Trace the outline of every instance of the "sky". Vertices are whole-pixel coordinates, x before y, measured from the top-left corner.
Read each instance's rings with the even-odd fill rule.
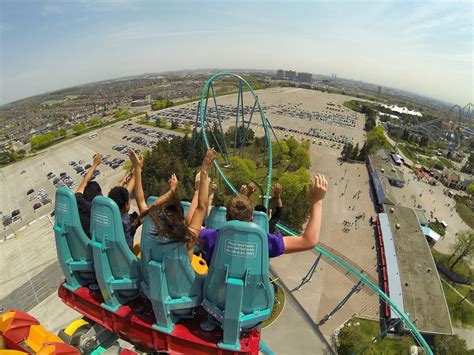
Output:
[[[338,77],[359,80],[384,86],[398,88],[461,105],[474,101],[473,28],[474,6],[472,1],[273,1],[190,1],[62,0],[0,0],[0,104],[42,93],[89,82],[153,72],[186,69],[221,68],[256,69],[290,69],[328,75],[336,72]]]

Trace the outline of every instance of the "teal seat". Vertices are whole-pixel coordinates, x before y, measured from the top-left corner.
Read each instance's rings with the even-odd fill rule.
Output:
[[[221,207],[213,206],[208,216],[205,221],[206,228],[209,228],[218,229],[226,223],[226,209],[225,207]]]
[[[107,197],[98,196],[93,199],[91,214],[91,223],[90,227],[92,238],[92,246],[94,262],[97,280],[104,300],[102,307],[113,312],[117,311],[119,307],[134,298],[139,294],[140,276],[140,268],[139,261],[127,244],[121,220],[121,215],[118,207],[114,201]]]
[[[181,201],[181,204],[183,208],[185,219],[186,217],[190,207],[191,203],[187,201]]]
[[[223,339],[218,345],[219,347],[236,351],[240,349],[240,330],[254,327],[270,316],[274,302],[274,290],[269,281],[269,256],[267,235],[264,230],[254,223],[237,221],[230,221],[220,228],[218,240],[214,250],[207,278],[204,287],[203,306],[209,314],[213,316],[221,326],[223,330]]]
[[[269,232],[269,221],[268,216],[265,212],[259,211],[254,211],[253,214],[253,222],[259,226],[267,233]]]
[[[193,309],[201,304],[202,298],[202,287],[205,276],[196,275],[189,260],[185,243],[177,243],[157,235],[157,228],[150,217],[146,216],[143,221],[141,244],[141,265],[143,278],[141,284],[142,291],[151,301],[156,320],[154,328],[167,333],[172,333],[175,323],[181,318],[193,318]],[[150,197],[147,202],[149,206],[157,197]]]
[[[73,193],[67,188],[61,187],[56,192],[55,219],[54,232],[58,259],[66,280],[64,286],[69,289],[74,291],[81,287],[95,282],[95,276],[92,251],[92,243],[88,236],[84,233],[80,220],[76,199]]]

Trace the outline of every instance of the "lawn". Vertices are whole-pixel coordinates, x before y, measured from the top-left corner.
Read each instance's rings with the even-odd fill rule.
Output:
[[[443,157],[437,157],[437,158],[442,164],[444,166],[450,169],[454,170],[458,170],[457,166],[455,165],[449,160]]]
[[[451,318],[453,325],[464,327],[470,327],[474,326],[474,307],[470,305],[465,301],[461,304],[459,304],[462,299],[458,294],[453,291],[450,287],[443,282],[442,284],[447,302]]]
[[[465,278],[471,278],[472,276],[472,271],[468,263],[464,260],[459,261],[453,270],[455,273]],[[443,263],[445,266],[449,267],[450,265],[454,260],[449,260],[449,255],[441,253],[435,249],[431,249],[434,259]]]
[[[466,204],[459,202],[457,202],[455,206],[457,212],[461,218],[470,228],[474,228],[474,213]]]
[[[410,345],[415,345],[415,341],[411,335],[407,335],[395,338],[387,337],[374,343],[372,338],[379,336],[381,332],[379,322],[354,317],[349,322],[353,325],[351,326],[361,328],[354,334],[359,334],[360,338],[353,337],[352,339],[357,343],[355,347],[358,351],[357,353],[372,354],[385,354],[389,355],[410,354]],[[338,353],[343,354],[350,354],[340,349]]]
[[[460,326],[474,326],[474,308],[465,301],[460,306],[459,303],[462,298],[456,293],[443,281],[442,284],[453,324]],[[469,265],[465,260],[461,260],[454,268],[453,271],[459,275],[466,278],[472,278],[472,270]],[[460,293],[465,296],[469,293],[471,286],[454,283],[444,278],[442,274],[439,276],[444,279]],[[448,267],[453,260],[449,260],[449,255],[444,254],[432,249],[434,259],[441,262]]]

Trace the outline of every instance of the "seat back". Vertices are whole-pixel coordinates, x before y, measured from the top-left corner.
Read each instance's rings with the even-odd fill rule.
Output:
[[[236,350],[240,348],[238,341],[241,329],[253,327],[269,317],[274,303],[274,293],[273,288],[269,281],[269,256],[267,235],[262,228],[254,223],[235,221],[229,221],[219,229],[219,237],[212,258],[207,279],[204,286],[203,307],[222,324],[224,332],[224,338],[220,346]]]
[[[120,305],[125,303],[139,294],[139,283],[141,278],[139,261],[127,244],[122,224],[121,215],[118,206],[114,201],[107,197],[98,196],[93,199],[91,214],[91,232],[93,243],[93,252],[95,268],[98,282],[105,302],[102,306],[115,312]]]
[[[54,232],[58,259],[66,280],[65,287],[71,290],[76,290],[80,287],[95,282],[95,275],[93,261],[92,242],[83,230],[80,220],[76,198],[74,194],[67,188],[62,187],[56,190],[55,219]]]
[[[191,203],[187,201],[181,201],[181,204],[183,208],[185,218],[186,218],[190,207]]]
[[[220,207],[216,206],[213,206],[208,216],[205,221],[205,224],[207,228],[219,229],[222,226],[227,222],[226,219],[226,208],[221,206]]]
[[[143,221],[141,244],[141,257],[142,279],[141,286],[143,291],[151,300],[156,320],[155,328],[170,333],[173,329],[174,324],[179,318],[192,316],[193,308],[199,305],[202,299],[202,288],[203,278],[196,275],[190,263],[185,243],[178,243],[157,235],[158,231],[154,222],[150,217],[146,216]],[[152,204],[156,197],[150,197],[147,202],[148,205]]]
[[[253,222],[259,226],[263,229],[265,233],[268,233],[269,231],[269,221],[268,216],[265,212],[259,211],[254,211],[253,214]]]

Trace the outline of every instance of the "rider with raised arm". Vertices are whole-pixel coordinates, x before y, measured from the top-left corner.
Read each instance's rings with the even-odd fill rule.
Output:
[[[318,243],[321,225],[322,213],[322,202],[325,196],[328,186],[326,178],[322,174],[317,174],[310,182],[309,187],[309,191],[312,203],[311,215],[304,231],[302,235],[296,237],[292,236],[283,236],[279,234],[268,233],[269,257],[276,257],[281,255],[309,250],[314,248]],[[234,220],[249,222],[253,221],[253,204],[246,195],[240,194],[231,199],[227,206],[227,213],[226,217],[227,221]],[[219,232],[217,229],[203,229],[199,235],[201,245],[205,260],[209,265],[211,261],[214,248],[217,243]]]
[[[102,156],[96,152],[93,157],[93,162],[91,166],[85,175],[81,183],[75,191],[75,195],[77,203],[79,215],[82,227],[86,235],[90,238],[90,222],[91,208],[92,200],[97,196],[102,196],[101,186],[96,182],[91,180],[96,169],[100,164],[102,160]]]
[[[200,176],[197,206],[189,223],[186,223],[182,205],[175,194],[178,184],[178,180],[174,174],[169,178],[170,190],[158,198],[149,206],[146,204],[143,191],[141,174],[143,165],[143,157],[138,157],[132,150],[129,154],[134,169],[135,179],[135,187],[134,191],[138,207],[142,216],[148,214],[155,224],[158,230],[157,235],[161,237],[170,239],[177,242],[182,242],[186,243],[189,257],[192,261],[193,253],[193,248],[199,233],[207,211],[208,204],[209,174],[213,161],[216,157],[216,153],[214,149],[209,149],[206,154],[201,167]]]

